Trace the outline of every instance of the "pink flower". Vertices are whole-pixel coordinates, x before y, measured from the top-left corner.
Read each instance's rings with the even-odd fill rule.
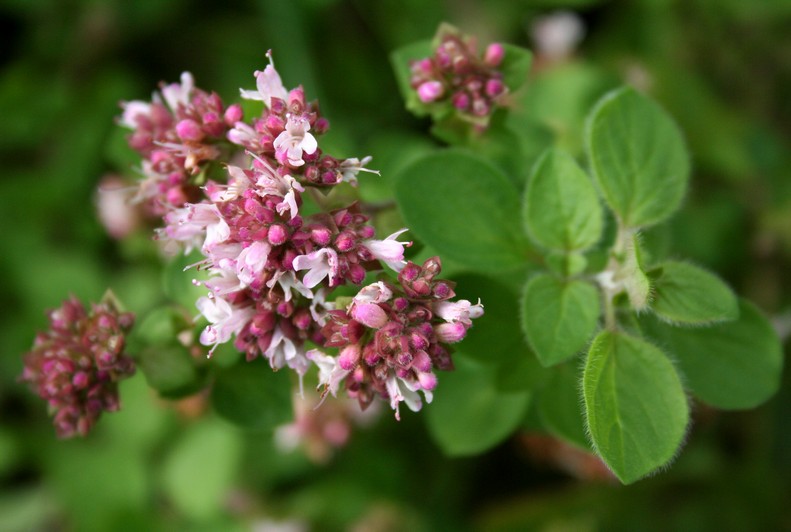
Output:
[[[325,277],[329,276],[329,283],[331,287],[338,276],[338,256],[336,251],[330,248],[321,248],[306,255],[302,255],[295,258],[292,263],[295,271],[308,270],[303,279],[303,284],[308,288],[312,288],[319,284]]]
[[[411,242],[400,242],[395,239],[409,229],[402,229],[390,235],[383,240],[376,240],[372,239],[363,241],[363,245],[368,248],[375,258],[385,263],[392,269],[398,272],[405,266],[404,255],[404,246],[411,246]]]
[[[278,135],[273,144],[276,152],[276,158],[283,164],[287,163],[292,166],[296,167],[304,165],[303,152],[307,154],[312,154],[317,150],[318,146],[317,142],[314,136],[308,132],[310,129],[310,124],[306,118],[301,116],[289,116],[285,126],[285,130]]]
[[[186,246],[185,253],[188,253],[203,240],[202,249],[206,251],[228,239],[230,235],[230,228],[221,215],[215,204],[202,203],[198,204],[189,204],[185,207],[171,211],[165,217],[166,226],[163,232],[171,239],[184,242]]]
[[[364,287],[354,297],[354,304],[361,303],[383,303],[389,301],[393,295],[392,291],[384,282],[380,281]]]
[[[236,264],[236,270],[240,281],[246,286],[250,286],[261,274],[266,264],[271,247],[267,242],[257,241],[242,250],[238,257]]]
[[[420,411],[422,407],[422,402],[417,391],[420,387],[419,382],[411,383],[403,379],[399,378],[393,373],[386,381],[386,387],[390,401],[390,406],[395,412],[396,419],[400,421],[399,402],[405,402],[409,409],[415,412]],[[432,393],[428,390],[424,390],[424,394],[428,403],[432,401],[433,397]]]

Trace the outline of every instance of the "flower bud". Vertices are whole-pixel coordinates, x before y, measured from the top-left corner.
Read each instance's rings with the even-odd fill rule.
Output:
[[[499,65],[502,61],[504,57],[505,53],[505,49],[502,44],[498,43],[491,43],[487,48],[485,52],[484,58],[484,62],[491,67],[495,67]]]
[[[371,303],[353,304],[351,312],[352,318],[370,328],[379,329],[385,325],[388,321],[387,313],[377,304]]]
[[[419,99],[424,103],[429,103],[435,101],[441,97],[444,92],[444,88],[441,82],[437,81],[427,81],[418,86],[417,91]]]
[[[350,344],[342,349],[338,358],[338,365],[343,369],[349,371],[353,369],[359,362],[361,355],[361,349],[359,344]]]

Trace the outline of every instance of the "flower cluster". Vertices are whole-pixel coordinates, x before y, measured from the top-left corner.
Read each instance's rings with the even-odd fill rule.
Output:
[[[453,283],[435,278],[442,271],[439,257],[432,257],[421,266],[409,262],[398,275],[398,287],[381,280],[360,290],[346,310],[332,310],[322,332],[327,340],[324,346],[340,348],[339,357],[326,356],[319,350],[313,350],[306,355],[320,366],[320,385],[325,386],[324,393],[335,395],[343,381],[348,395],[357,399],[364,408],[378,395],[388,400],[399,418],[399,403],[403,401],[413,411],[420,410],[422,403],[418,391],[422,391],[426,401],[430,403],[437,379],[433,369],[448,370],[454,368],[447,344],[460,342],[465,336],[473,318],[483,315],[482,305],[463,300],[454,302],[448,301],[454,296]]]
[[[364,288],[355,299],[353,319],[361,327],[380,327],[390,335],[409,335],[426,339],[411,351],[381,351],[381,370],[370,364],[371,377],[347,386],[349,393],[367,405],[375,392],[390,400],[395,410],[402,399],[415,409],[414,389],[429,393],[436,381],[431,368],[447,369],[452,366],[448,351],[438,343],[460,340],[470,323],[467,317],[460,336],[432,323],[439,304],[453,296],[452,284],[433,279],[440,267],[437,259],[422,270],[404,260],[404,248],[411,243],[397,240],[406,228],[380,240],[358,203],[305,216],[302,209],[306,193],[323,209],[326,188],[346,182],[355,185],[360,171],[373,172],[365,167],[371,157],[338,159],[322,152],[318,139],[330,126],[315,103],[306,101],[303,87],[286,90],[269,54],[270,64],[255,73],[256,90],[241,90],[241,97],[263,102],[262,114],[245,123],[234,105],[224,111],[223,127],[207,131],[207,102],[213,102],[215,113],[223,110],[219,99],[191,86],[191,77],[185,73],[180,86],[165,86],[161,91],[173,113],[159,125],[151,117],[167,108],[160,102],[126,104],[121,122],[135,128],[129,143],[145,156],[163,150],[172,157],[187,156],[177,160],[182,181],[199,193],[183,201],[172,201],[177,196],[166,191],[158,203],[166,206],[158,238],[181,245],[186,252],[198,249],[204,258],[194,266],[209,273],[207,279],[195,282],[209,291],[195,303],[209,323],[200,336],[201,343],[210,347],[210,355],[218,345],[231,341],[250,360],[260,356],[266,358],[273,369],[290,367],[302,378],[314,362],[323,368],[330,355],[310,355],[306,344],[344,348],[338,360],[351,348],[337,341],[332,328],[340,323],[340,314],[327,299],[334,288],[346,284],[361,285],[369,271],[381,270],[383,264],[399,273],[402,285],[394,302],[365,300],[371,288]],[[225,163],[221,175],[204,175],[200,183],[191,180],[197,165],[209,160]],[[374,307],[392,318],[376,326],[356,315]]]
[[[425,104],[448,102],[463,116],[475,120],[482,120],[490,116],[498,101],[507,91],[502,74],[497,67],[502,63],[505,53],[503,45],[496,43],[490,44],[486,49],[484,55],[480,57],[473,40],[466,40],[454,31],[440,31],[438,38],[439,43],[434,52],[433,56],[414,61],[410,65],[411,75],[410,84],[415,89],[420,100]]]
[[[123,113],[119,120],[121,125],[134,131],[128,138],[129,145],[143,157],[142,168],[144,179],[138,190],[137,200],[145,202],[159,214],[166,212],[169,207],[182,205],[186,202],[200,197],[200,191],[190,179],[205,169],[207,163],[221,158],[227,150],[223,149],[227,133],[242,117],[241,105],[236,104],[225,107],[220,97],[215,93],[210,94],[195,87],[192,75],[184,72],[179,83],[162,84],[160,92],[154,94],[151,102],[135,101],[122,103]]]
[[[120,313],[111,302],[105,302],[93,305],[89,313],[79,300],[72,297],[59,308],[49,313],[50,331],[37,334],[32,351],[25,355],[25,366],[20,380],[29,384],[33,390],[47,402],[59,437],[65,438],[87,434],[103,411],[115,411],[119,409],[118,382],[132,375],[135,371],[134,361],[124,354],[125,336],[133,324],[134,316],[130,313]]]

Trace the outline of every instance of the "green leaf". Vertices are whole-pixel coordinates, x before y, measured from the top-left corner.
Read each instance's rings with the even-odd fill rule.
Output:
[[[537,397],[538,411],[542,425],[554,435],[586,451],[590,450],[590,444],[585,432],[585,422],[582,411],[583,407],[580,399],[579,380],[578,372],[575,364],[563,364],[551,369],[551,375]]]
[[[582,350],[590,339],[596,328],[601,308],[598,290],[591,283],[579,280],[563,281],[545,273],[532,278],[525,286],[522,304],[522,327],[540,362],[545,366],[550,366],[561,362]]]
[[[557,149],[548,149],[535,165],[526,189],[523,202],[523,220],[527,233],[537,244],[552,250],[579,251],[589,248],[600,239],[602,231],[602,210],[593,184],[588,176],[567,153]]]
[[[145,375],[148,385],[155,389],[163,396],[171,398],[182,397],[197,392],[204,384],[204,372],[199,371],[193,358],[185,347],[177,345],[165,347],[151,347],[143,350],[138,357],[138,365]]]
[[[205,519],[222,512],[224,502],[241,462],[243,448],[241,440],[229,427],[214,420],[206,420],[192,427],[171,450],[163,465],[162,476],[164,491],[180,511],[194,519]]]
[[[588,118],[586,130],[586,147],[594,176],[607,202],[626,227],[632,228],[655,224],[667,218],[679,207],[686,190],[689,171],[689,161],[680,130],[670,117],[655,103],[631,88],[625,87],[608,93],[596,105]]]
[[[510,91],[513,92],[520,88],[527,81],[532,63],[532,53],[528,50],[524,48],[509,44],[502,44],[505,51],[502,63],[498,67],[503,74],[503,81]]]
[[[198,251],[194,251],[188,255],[180,255],[173,258],[165,265],[162,275],[163,290],[169,300],[180,304],[192,312],[195,308],[196,301],[207,293],[207,288],[200,286],[196,286],[193,282],[195,278],[202,280],[207,278],[207,274],[194,268],[184,269],[206,258]]]
[[[674,323],[699,325],[732,320],[738,318],[738,301],[733,292],[715,275],[705,270],[687,263],[672,261],[661,264],[662,271],[661,276],[655,281],[651,307],[661,319]]]
[[[407,225],[419,238],[445,256],[478,271],[488,273],[521,267],[525,264],[529,246],[517,221],[519,217],[518,191],[501,172],[483,160],[465,151],[451,149],[419,157],[403,168],[396,177],[396,197]]]
[[[416,90],[410,85],[411,73],[410,62],[433,56],[433,48],[431,39],[410,44],[397,49],[390,54],[391,64],[394,70],[398,87],[404,100],[408,110],[419,116],[425,116],[431,114],[432,106],[421,102],[417,95]]]
[[[782,345],[776,333],[769,322],[754,305],[745,300],[739,300],[738,320],[703,328],[676,328],[654,321],[652,329],[660,339],[667,343],[669,350],[675,355],[686,384],[698,398],[716,407],[727,409],[745,409],[757,406],[773,395],[779,389],[783,363]]]
[[[594,448],[618,478],[627,485],[669,463],[681,445],[689,417],[688,405],[678,374],[669,360],[660,349],[640,339],[619,332],[603,331],[595,339],[590,349],[583,376],[583,394],[589,430]]]
[[[249,362],[243,361],[233,366],[218,371],[211,398],[212,403],[217,413],[227,420],[248,429],[268,431],[292,419],[292,388],[287,371],[274,372],[266,361],[260,358]]]
[[[485,364],[510,364],[516,357],[527,354],[528,350],[519,326],[518,299],[516,291],[505,285],[478,274],[463,274],[452,278],[457,283],[456,292],[459,299],[466,299],[474,303],[480,298],[484,307],[484,315],[474,321],[463,342],[459,343],[456,348],[467,356]]]
[[[498,392],[494,385],[494,368],[464,358],[460,356],[455,356],[456,370],[439,375],[439,383],[432,403],[425,406],[425,417],[429,433],[440,448],[450,456],[467,456],[483,452],[493,447],[505,439],[518,427],[528,408],[531,396],[529,392],[503,393]]]

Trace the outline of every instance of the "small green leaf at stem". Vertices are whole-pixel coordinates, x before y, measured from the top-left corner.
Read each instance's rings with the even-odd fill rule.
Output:
[[[522,304],[522,325],[528,341],[542,365],[549,366],[560,363],[584,349],[596,329],[601,310],[599,293],[595,286],[586,281],[578,280],[562,281],[548,274],[541,274],[532,278],[525,286]]]
[[[581,169],[570,155],[558,149],[551,149],[546,151],[535,165],[524,195],[522,215],[526,231],[533,241],[547,249],[570,252],[584,250],[594,245],[601,237],[603,221],[603,216],[597,193],[588,175]]]
[[[615,475],[625,484],[631,483],[666,465],[674,456],[682,444],[689,418],[689,410],[686,397],[678,374],[666,355],[657,347],[641,339],[619,332],[606,330],[597,335],[590,349],[583,376],[583,394],[589,432],[595,449]]]

